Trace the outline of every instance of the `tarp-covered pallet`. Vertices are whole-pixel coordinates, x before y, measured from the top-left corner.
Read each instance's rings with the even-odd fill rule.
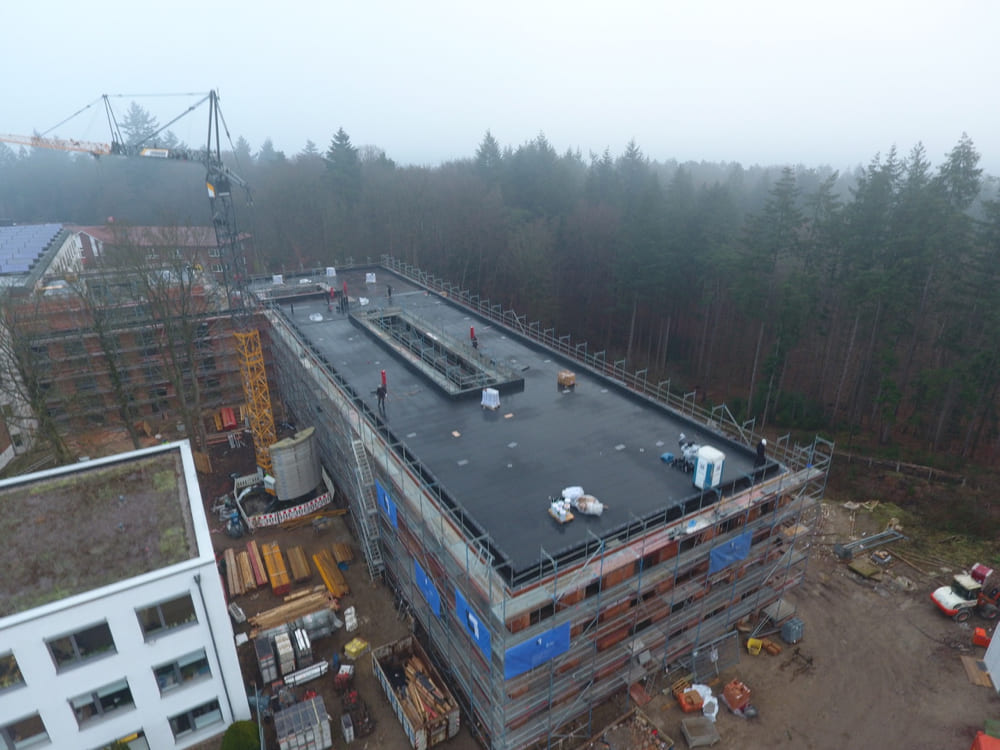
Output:
[[[460,715],[457,703],[417,640],[413,635],[376,648],[372,652],[374,671],[397,717],[403,726],[412,747],[418,750],[425,750],[456,735],[460,726]]]

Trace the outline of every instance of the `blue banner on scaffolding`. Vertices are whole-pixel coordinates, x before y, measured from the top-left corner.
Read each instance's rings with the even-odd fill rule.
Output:
[[[378,503],[379,508],[388,516],[389,520],[393,527],[398,528],[398,521],[396,504],[382,486],[378,480],[375,481],[376,486]]]
[[[735,538],[717,546],[711,550],[709,574],[719,571],[738,561],[745,559],[749,555],[752,539],[752,532],[748,531]]]
[[[487,627],[470,607],[459,589],[455,586],[456,614],[466,630],[481,650],[488,662],[491,658],[490,634]]]
[[[508,649],[505,654],[504,679],[511,679],[540,665],[569,650],[570,642],[570,626],[568,622],[542,633],[536,637]]]
[[[423,596],[427,602],[435,616],[440,617],[440,596],[433,582],[415,558],[414,560],[414,572],[416,583]]]

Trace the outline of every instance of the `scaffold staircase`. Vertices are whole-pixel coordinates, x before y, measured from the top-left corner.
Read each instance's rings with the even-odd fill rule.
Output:
[[[360,440],[354,439],[352,443],[356,466],[356,473],[360,502],[360,511],[357,515],[359,531],[370,575],[373,581],[384,572],[384,563],[381,552],[378,524],[378,511],[374,480],[364,445]]]

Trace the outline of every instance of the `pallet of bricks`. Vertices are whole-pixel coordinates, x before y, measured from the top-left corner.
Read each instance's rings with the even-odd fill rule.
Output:
[[[297,703],[274,714],[274,724],[280,750],[326,750],[333,746],[330,718],[326,710],[322,697],[317,696],[310,699]]]

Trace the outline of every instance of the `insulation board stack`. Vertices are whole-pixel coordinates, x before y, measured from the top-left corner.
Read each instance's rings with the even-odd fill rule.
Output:
[[[274,639],[277,661],[282,675],[289,674],[295,671],[295,657],[290,635],[287,633],[279,633]]]
[[[322,697],[318,696],[293,705],[281,711],[275,712],[274,723],[280,750],[328,750],[333,744],[329,718]]]
[[[302,628],[294,629],[293,636],[293,645],[297,663],[301,668],[312,663],[311,642],[308,634],[306,630]]]
[[[264,684],[270,684],[278,679],[277,666],[275,661],[273,647],[269,636],[264,635],[257,638],[254,641],[257,658],[262,680]]]

